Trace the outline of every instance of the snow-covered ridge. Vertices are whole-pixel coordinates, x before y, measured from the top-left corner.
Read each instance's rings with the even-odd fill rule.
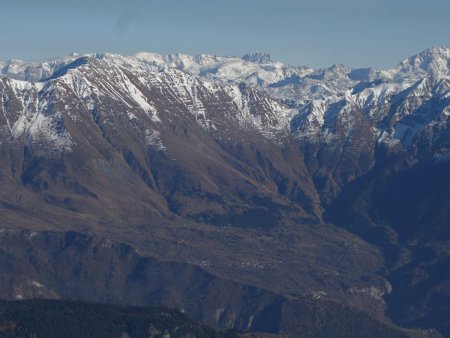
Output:
[[[64,59],[62,63],[47,61],[56,66],[53,74],[45,73],[45,78],[38,82],[19,80],[1,76],[1,101],[0,109],[5,125],[1,127],[5,137],[17,141],[23,140],[27,145],[52,149],[56,153],[70,152],[75,142],[67,126],[69,118],[73,124],[82,123],[84,119],[94,114],[97,120],[102,113],[106,121],[112,120],[119,121],[127,120],[130,126],[146,145],[161,150],[165,149],[160,130],[175,117],[193,119],[201,127],[210,132],[223,133],[238,126],[243,131],[255,130],[268,139],[279,142],[275,134],[281,132],[287,134],[290,118],[296,113],[296,109],[292,109],[267,95],[249,86],[220,83],[189,74],[174,67],[162,68],[135,59],[112,54],[98,54]]]
[[[299,114],[295,116],[291,122],[292,133],[302,142],[313,143],[334,147],[338,144],[342,147],[353,147],[357,144],[365,141],[360,140],[356,141],[352,135],[359,133],[364,130],[366,140],[374,140],[393,149],[409,150],[422,138],[434,137],[427,141],[433,148],[433,142],[438,142],[438,136],[446,130],[448,116],[450,109],[450,47],[439,47],[427,50],[404,60],[397,66],[389,70],[368,72],[367,78],[360,81],[350,89],[323,98],[310,100],[300,108]]]
[[[0,62],[0,74],[14,79],[35,82],[44,80],[52,75],[61,68],[80,57],[80,54],[73,53],[64,57],[58,57],[42,60],[29,61],[17,60],[10,60],[6,62]]]
[[[450,76],[444,75],[438,77],[428,76],[419,80],[412,85],[407,81],[399,83],[393,82],[381,83],[373,87],[369,87],[357,92],[348,91],[342,96],[335,96],[322,100],[313,100],[301,108],[299,113],[293,120],[291,124],[293,133],[302,141],[334,145],[337,141],[342,141],[357,130],[366,128],[366,137],[375,139],[391,148],[399,148],[407,150],[412,147],[417,137],[424,137],[421,133],[430,133],[437,140],[439,134],[447,128],[448,118],[450,111]],[[357,120],[364,119],[364,126]]]
[[[163,110],[150,98],[155,89],[162,93],[174,104],[181,104],[205,130],[217,130],[221,118],[237,121],[242,127],[251,126],[272,139],[274,131],[292,132],[301,140],[319,139],[326,143],[351,132],[359,123],[354,117],[359,114],[370,125],[374,134],[379,141],[393,146],[398,143],[407,148],[411,146],[414,138],[421,130],[448,113],[448,85],[450,57],[450,47],[436,47],[403,60],[398,66],[388,70],[352,69],[343,65],[337,65],[324,69],[291,66],[272,60],[268,54],[257,52],[247,54],[242,57],[205,55],[193,56],[182,54],[162,55],[144,52],[129,56],[113,54],[88,54],[83,56],[72,54],[67,57],[41,61],[27,62],[14,60],[0,65],[2,74],[15,81],[13,87],[23,89],[15,94],[25,108],[22,115],[36,113],[39,109],[30,110],[26,90],[39,98],[45,96],[43,89],[52,84],[64,83],[88,109],[92,109],[100,97],[108,97],[121,102],[125,105],[129,120],[137,121],[141,111],[155,123],[161,123]],[[29,117],[14,128],[10,124],[9,129],[16,137],[25,130],[30,130]],[[159,133],[156,127],[141,131],[145,139],[164,147],[154,139]],[[440,102],[432,115],[427,105],[433,100]],[[213,114],[219,114],[222,108],[224,112],[220,118]],[[342,127],[340,131],[336,132],[336,124]],[[216,112],[211,111],[211,106],[215,106]]]
[[[6,78],[0,79],[0,113],[6,125],[0,125],[1,130],[7,132],[11,139],[17,141],[23,138],[24,142],[31,146],[38,146],[44,144],[49,145],[48,152],[56,154],[71,151],[72,147],[74,143],[69,133],[63,123],[63,111],[60,109],[55,109],[50,115],[49,112],[56,98],[51,96],[52,84],[48,83],[36,83]]]
[[[414,82],[421,78],[428,76],[441,77],[450,75],[450,47],[433,47],[435,48],[428,49],[418,54],[405,59],[400,62],[398,66],[392,69],[380,72],[382,76],[388,79],[392,79],[399,82],[407,79]]]
[[[266,91],[276,98],[300,102],[313,99],[322,99],[331,95],[342,94],[348,89],[362,82],[368,82],[376,80],[399,82],[407,81],[411,84],[426,76],[431,75],[435,77],[449,75],[450,47],[435,47],[403,60],[398,66],[388,70],[360,69],[352,69],[343,65],[336,65],[323,69],[289,65],[273,61],[268,53],[252,52],[241,57],[233,56],[226,56],[204,55],[193,56],[182,54],[161,55],[156,53],[140,52],[130,56],[123,56],[115,54],[89,54],[85,55],[109,62],[126,68],[134,72],[163,70],[169,68],[174,68],[195,76],[214,81],[231,84],[238,84],[243,82],[257,87]],[[44,80],[80,56],[75,53],[65,57],[39,61],[28,62],[13,60],[0,64],[2,74],[12,78],[36,82]]]

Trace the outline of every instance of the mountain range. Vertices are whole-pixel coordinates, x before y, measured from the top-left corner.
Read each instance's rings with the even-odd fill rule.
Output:
[[[184,311],[195,320],[220,328],[309,337],[336,332],[336,337],[409,336],[450,337],[450,170],[450,72],[450,47],[435,47],[408,58],[389,70],[353,69],[340,64],[324,69],[293,66],[274,61],[267,53],[254,52],[238,57],[138,54],[129,57],[113,54],[72,55],[49,60],[0,62],[0,198],[2,299],[52,298],[82,300],[134,305],[164,305]]]

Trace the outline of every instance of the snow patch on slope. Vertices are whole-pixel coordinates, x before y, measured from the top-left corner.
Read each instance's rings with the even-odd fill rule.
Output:
[[[14,92],[16,97],[21,103],[22,110],[19,114],[18,118],[11,127],[11,137],[15,140],[19,140],[23,135],[27,144],[32,145],[48,144],[52,146],[52,150],[57,153],[66,152],[70,152],[74,143],[64,125],[64,120],[62,112],[49,113],[50,107],[52,103],[45,94],[45,86],[35,84],[28,82],[10,79],[9,84]]]

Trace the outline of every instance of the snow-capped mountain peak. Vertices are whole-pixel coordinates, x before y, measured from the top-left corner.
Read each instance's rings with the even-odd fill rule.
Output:
[[[450,76],[450,47],[433,47],[408,58],[403,59],[397,66],[389,70],[383,71],[380,72],[380,76],[399,82],[406,80],[413,82],[427,76],[441,77]]]
[[[271,63],[272,61],[270,54],[263,52],[254,51],[246,54],[242,56],[242,59],[245,61],[254,63],[265,64]]]
[[[412,70],[422,70],[435,77],[449,75],[449,67],[450,51],[450,47],[433,47],[435,48],[428,49],[418,54],[404,60],[399,65],[403,71]]]

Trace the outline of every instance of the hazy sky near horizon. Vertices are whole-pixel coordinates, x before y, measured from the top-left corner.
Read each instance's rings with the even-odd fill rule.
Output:
[[[141,51],[150,51],[164,54],[180,52],[195,55],[203,53],[222,55],[242,55],[249,51],[258,50],[270,53],[274,59],[292,64],[320,67],[341,63],[354,67],[373,66],[377,68],[385,68],[393,66],[406,57],[433,46],[450,45],[450,0],[222,0],[38,0],[0,0],[0,60],[14,59],[38,59],[72,53],[110,52],[128,55]]]

